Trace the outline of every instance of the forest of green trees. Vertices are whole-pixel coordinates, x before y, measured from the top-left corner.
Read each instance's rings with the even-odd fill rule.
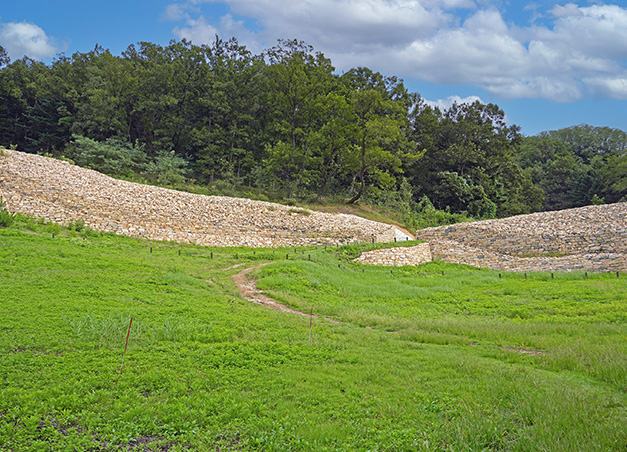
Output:
[[[193,184],[252,188],[274,199],[314,200],[343,199],[349,203],[364,201],[400,210],[408,224],[415,227],[452,222],[469,217],[488,218],[627,200],[627,133],[617,129],[579,125],[526,138],[517,126],[506,124],[505,113],[494,104],[455,104],[444,112],[430,106],[417,94],[408,92],[400,79],[359,67],[339,75],[328,58],[298,40],[284,40],[256,56],[233,39],[226,41],[217,38],[212,45],[196,46],[184,40],[165,47],[147,42],[131,45],[119,57],[98,46],[91,52],[58,57],[49,65],[26,58],[11,62],[0,46],[0,144],[23,151],[54,156],[119,177],[164,185]]]

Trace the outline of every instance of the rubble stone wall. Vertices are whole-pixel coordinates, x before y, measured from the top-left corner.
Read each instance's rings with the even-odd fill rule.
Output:
[[[501,219],[464,223],[421,230],[417,232],[417,238],[431,243],[433,257],[444,261],[508,271],[550,271],[561,272],[578,270],[596,272],[627,271],[627,202],[607,205],[590,206],[553,212],[544,212]]]
[[[606,205],[590,206],[553,212],[543,212],[517,216],[498,220],[490,220],[458,224],[421,230],[417,232],[417,238],[433,242],[447,240],[497,253],[522,256],[537,256],[550,254],[627,253],[627,202]]]
[[[501,253],[496,253],[473,247],[456,242],[443,240],[438,242],[432,242],[431,247],[432,253],[436,258],[445,262],[456,263],[497,270],[517,272],[568,272],[575,271],[598,272],[627,272],[627,253],[580,253],[561,256],[555,256],[519,257]]]
[[[416,238],[428,242],[432,259],[497,270],[517,272],[568,272],[575,271],[598,272],[627,272],[627,202],[608,205],[591,206],[554,212],[545,212],[508,218],[451,225],[417,231]],[[366,253],[357,261],[381,265],[419,265],[427,261],[426,254],[416,258],[413,248],[397,248]]]
[[[429,243],[422,243],[412,247],[400,247],[375,250],[363,253],[355,261],[363,264],[367,264],[387,266],[417,266],[433,260]]]
[[[351,215],[322,213],[273,203],[228,197],[199,195],[118,180],[94,171],[78,167],[66,162],[31,154],[5,150],[5,156],[0,157],[0,195],[5,199],[9,210],[28,214],[54,222],[64,224],[81,219],[92,229],[141,238],[218,246],[242,246],[261,247],[324,244],[340,244],[360,242],[390,242],[396,239],[405,240],[407,236],[396,227]]]
[[[64,224],[81,219],[93,229],[142,238],[217,246],[242,246],[261,247],[402,241],[412,238],[396,227],[350,215],[321,213],[273,203],[226,197],[198,195],[118,180],[62,161],[35,155],[6,150],[0,158],[0,193],[10,210]],[[435,259],[506,271],[627,271],[627,202],[608,205],[590,206],[556,212],[543,212],[497,220],[490,220],[423,229],[417,232],[417,239],[429,242],[416,247],[381,250],[362,255],[363,262],[381,265],[417,265],[430,260],[429,253]]]

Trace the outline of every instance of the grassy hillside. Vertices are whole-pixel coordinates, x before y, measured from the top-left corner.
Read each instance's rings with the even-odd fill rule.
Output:
[[[161,451],[247,450],[512,451],[625,451],[627,440],[627,277],[612,275],[592,275],[508,274],[435,263],[416,269],[391,269],[360,266],[349,261],[361,247],[264,250],[207,248],[144,241],[95,233],[74,224],[72,230],[22,220],[12,229],[0,229],[0,451],[128,450]],[[254,272],[261,289],[294,308],[339,320],[314,319],[310,345],[308,318],[270,310],[241,298],[230,275],[268,261]],[[120,369],[129,322],[133,318],[124,366]]]

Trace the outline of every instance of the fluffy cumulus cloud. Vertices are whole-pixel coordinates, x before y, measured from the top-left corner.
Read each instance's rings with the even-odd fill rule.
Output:
[[[187,26],[181,27],[175,27],[173,30],[174,35],[180,39],[184,38],[193,42],[193,43],[204,44],[210,43],[215,40],[216,33],[218,35],[218,30],[207,22],[203,16],[197,19],[193,19],[189,18],[186,20]]]
[[[255,51],[273,45],[278,38],[300,38],[330,57],[340,71],[356,66],[367,66],[386,73],[438,83],[476,86],[500,98],[542,98],[560,102],[571,102],[590,95],[627,100],[627,7],[597,2],[591,6],[581,6],[576,3],[556,3],[545,11],[536,5],[533,9],[533,17],[525,23],[504,20],[503,2],[494,0],[292,0],[190,0],[186,3],[172,3],[163,15],[173,20],[184,21],[185,25],[174,28],[174,35],[200,43],[211,43],[216,33],[226,38],[234,36]],[[229,13],[220,17],[205,17],[203,7],[219,2],[228,7]],[[535,24],[538,17],[543,17],[542,25]]]
[[[58,50],[52,38],[48,37],[44,31],[38,26],[34,24],[26,22],[14,23],[8,23],[0,24],[0,45],[5,48],[10,57],[14,60],[27,56],[33,59],[38,60],[49,58],[56,54]]]

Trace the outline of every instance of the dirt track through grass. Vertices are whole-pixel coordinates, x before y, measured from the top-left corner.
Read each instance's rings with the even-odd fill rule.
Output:
[[[247,300],[261,305],[270,309],[306,317],[319,318],[319,316],[298,311],[292,309],[266,295],[262,291],[258,289],[255,280],[247,275],[251,272],[268,264],[267,262],[259,265],[247,268],[232,276],[232,280],[240,292],[242,297]],[[332,322],[339,323],[340,321],[336,319],[326,318],[324,319]]]

